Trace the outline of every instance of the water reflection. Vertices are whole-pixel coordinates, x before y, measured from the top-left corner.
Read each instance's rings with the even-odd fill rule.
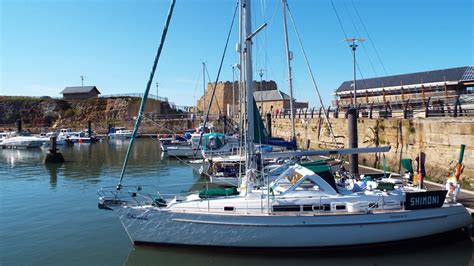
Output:
[[[55,164],[45,164],[45,168],[47,171],[50,177],[50,185],[52,189],[56,188],[57,184],[58,174],[58,168],[59,170],[62,166],[62,164],[58,164],[54,163]]]
[[[20,165],[24,163],[31,163],[36,161],[40,161],[43,159],[43,155],[44,151],[41,149],[4,149],[0,150],[0,161],[4,162],[12,168]]]
[[[276,250],[264,249],[203,248],[197,247],[162,246],[135,246],[124,265],[152,265],[158,263],[162,265],[224,265],[228,266],[235,265],[270,265],[274,266],[281,265],[392,265],[438,265],[442,266],[451,265],[473,265],[473,244],[466,232],[457,232],[428,238],[388,244],[353,248],[321,249],[280,249]]]

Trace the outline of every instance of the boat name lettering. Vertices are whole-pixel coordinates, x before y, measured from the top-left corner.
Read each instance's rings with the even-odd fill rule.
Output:
[[[446,191],[442,190],[438,191],[431,191],[411,193],[407,193],[405,208],[411,210],[417,209],[434,208],[441,207],[445,199],[446,195]]]
[[[148,217],[146,216],[136,216],[136,215],[131,213],[127,213],[127,218],[132,219],[144,220],[148,220]]]
[[[413,206],[420,205],[424,205],[428,204],[429,205],[434,204],[438,204],[439,202],[439,196],[425,196],[423,197],[415,197],[410,199],[410,204]]]

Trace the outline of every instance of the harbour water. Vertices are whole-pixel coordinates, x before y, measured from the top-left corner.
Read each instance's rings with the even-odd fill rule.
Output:
[[[46,166],[42,162],[46,150],[0,150],[0,265],[223,265],[362,265],[474,265],[473,243],[466,233],[454,233],[421,240],[406,241],[399,243],[355,248],[287,250],[207,248],[164,246],[133,246],[130,241],[117,216],[112,211],[98,210],[96,189],[105,186],[116,186],[128,143],[118,140],[91,144],[78,144],[60,149],[67,162],[57,166]],[[180,162],[161,157],[157,141],[150,139],[137,139],[123,184],[152,184],[159,187],[166,193],[178,193],[203,186],[190,167]]]

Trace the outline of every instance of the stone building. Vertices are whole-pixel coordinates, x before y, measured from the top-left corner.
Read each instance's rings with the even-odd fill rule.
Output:
[[[264,81],[260,82],[254,81],[253,87],[254,89],[254,97],[258,107],[265,112],[288,110],[290,109],[290,96],[278,90],[276,82],[271,80],[269,81]],[[218,82],[216,86],[215,97],[210,110],[210,114],[219,114],[231,116],[233,111],[237,115],[239,111],[238,100],[239,102],[239,90],[238,82],[233,83],[228,81],[226,82]],[[204,96],[202,96],[197,102],[197,106],[198,112],[203,112],[203,110],[207,111],[209,103],[215,83],[208,83],[207,89]],[[295,109],[308,107],[308,102],[297,102],[293,98],[294,107]]]
[[[63,94],[63,99],[66,100],[84,100],[92,98],[97,98],[100,93],[96,86],[79,86],[75,87],[67,87],[60,93]]]
[[[469,66],[397,75],[356,80],[356,103],[360,106],[362,110],[370,108],[379,109],[389,105],[391,109],[400,110],[408,107],[412,110],[419,110],[424,108],[428,105],[436,105],[441,106],[454,105],[460,96],[474,94],[474,67]],[[354,99],[353,84],[353,80],[343,82],[335,92],[336,99],[332,105],[340,110],[344,110],[353,104]]]

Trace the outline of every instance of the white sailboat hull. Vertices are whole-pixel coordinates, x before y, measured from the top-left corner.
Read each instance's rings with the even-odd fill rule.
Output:
[[[403,240],[442,233],[461,228],[471,224],[472,218],[462,205],[456,205],[440,208],[370,214],[320,215],[308,216],[268,215],[202,214],[175,212],[155,207],[120,207],[114,210],[119,213],[122,223],[133,242],[168,244],[193,245],[237,247],[324,247],[369,244]]]

